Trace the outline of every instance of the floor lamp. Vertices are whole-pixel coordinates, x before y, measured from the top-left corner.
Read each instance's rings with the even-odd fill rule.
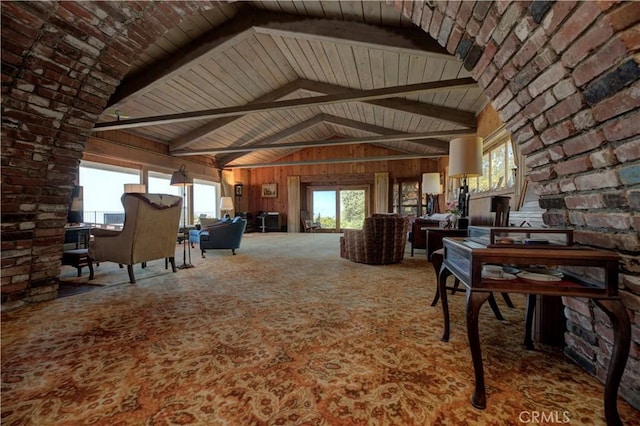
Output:
[[[436,172],[437,173],[424,173],[422,176],[422,193],[427,195],[427,215],[430,216],[434,213],[439,212],[438,195],[441,193],[440,174]]]
[[[468,187],[467,178],[482,176],[483,172],[482,165],[483,139],[479,137],[462,137],[451,140],[450,144],[449,159],[449,176],[453,178],[461,178],[461,184],[458,199],[458,206],[464,219],[464,223],[468,224],[468,217],[469,213],[468,198],[469,191]]]
[[[186,165],[183,164],[178,171],[173,172],[170,183],[171,186],[182,186],[183,190],[183,206],[184,210],[183,217],[183,264],[177,268],[180,269],[185,269],[195,267],[191,264],[190,247],[188,243],[188,234],[186,222],[187,213],[186,192],[186,186],[193,186],[193,179],[188,174],[186,170]],[[187,263],[187,249],[189,253],[189,263]]]

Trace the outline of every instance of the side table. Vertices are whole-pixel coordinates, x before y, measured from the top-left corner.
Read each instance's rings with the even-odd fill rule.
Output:
[[[89,280],[92,280],[94,277],[94,272],[92,262],[88,255],[88,249],[84,248],[85,249],[76,249],[72,250],[64,251],[62,257],[62,265],[69,265],[77,268],[78,277],[82,276],[81,275],[82,267],[87,266],[89,270]]]

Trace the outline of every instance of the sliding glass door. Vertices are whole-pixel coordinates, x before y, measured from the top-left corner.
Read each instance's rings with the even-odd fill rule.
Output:
[[[359,187],[352,188],[310,188],[310,197],[314,222],[320,222],[323,230],[332,230],[338,232],[344,229],[361,229],[365,217],[367,213],[366,205],[367,207],[368,192],[367,188]]]

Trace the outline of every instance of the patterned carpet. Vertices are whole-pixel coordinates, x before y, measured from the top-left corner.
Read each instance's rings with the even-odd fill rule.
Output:
[[[449,343],[440,342],[442,327],[441,309],[429,306],[435,287],[434,272],[421,251],[397,265],[377,266],[358,264],[339,258],[338,234],[247,234],[235,257],[228,251],[209,251],[205,260],[192,250],[193,268],[172,273],[164,270],[164,261],[152,261],[145,270],[136,267],[137,285],[128,284],[126,269],[104,263],[96,268],[96,289],[2,315],[2,425],[453,425],[505,425],[531,423],[531,412],[558,413],[560,422],[584,425],[603,425],[603,385],[564,358],[556,348],[539,347],[533,352],[522,349],[524,299],[514,296],[517,309],[508,309],[499,301],[507,320],[499,323],[485,305],[480,322],[488,394],[486,410],[476,410],[469,404],[474,377],[465,332],[462,294],[450,297],[452,312],[452,337]],[[620,399],[619,408],[625,425],[640,424],[639,412]],[[63,269],[64,281],[84,285],[87,277],[75,278],[76,269]],[[176,248],[181,264],[182,247]]]

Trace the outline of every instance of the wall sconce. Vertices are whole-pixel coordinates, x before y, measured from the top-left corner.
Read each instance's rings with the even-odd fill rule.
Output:
[[[442,193],[442,186],[440,182],[440,173],[424,173],[422,176],[422,193],[427,195],[427,215],[431,215],[435,212],[439,212],[438,198],[438,194]]]
[[[467,178],[482,176],[483,172],[482,165],[483,139],[479,137],[463,137],[451,140],[450,144],[449,159],[449,171],[450,177],[462,179],[458,199],[458,205],[463,217],[467,217],[469,213],[468,207],[468,189]]]

